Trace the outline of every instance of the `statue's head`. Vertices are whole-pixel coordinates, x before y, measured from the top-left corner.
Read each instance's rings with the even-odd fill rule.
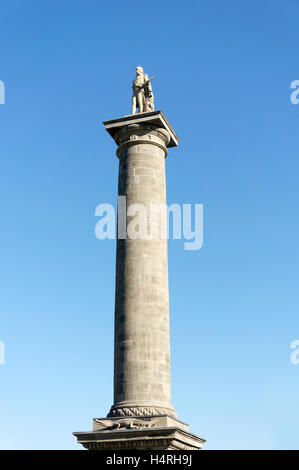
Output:
[[[143,68],[141,66],[137,66],[136,69],[136,74],[139,75],[143,74]]]

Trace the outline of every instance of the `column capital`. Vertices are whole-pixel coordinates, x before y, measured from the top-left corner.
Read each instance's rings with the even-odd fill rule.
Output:
[[[169,135],[169,139],[165,140],[165,144],[167,148],[174,147],[178,146],[179,139],[175,132],[167,120],[162,111],[154,111],[152,112],[135,114],[131,115],[125,116],[121,118],[105,121],[103,123],[107,131],[115,141],[118,146],[120,144],[119,139],[121,135],[121,130],[125,127],[130,126],[133,134],[133,125],[138,125],[139,128],[145,127],[150,128],[154,131],[159,129],[163,134],[163,129]]]

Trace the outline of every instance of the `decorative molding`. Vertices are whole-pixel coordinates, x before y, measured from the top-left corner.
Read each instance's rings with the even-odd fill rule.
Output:
[[[93,450],[120,450],[124,449],[139,450],[188,450],[186,451],[195,450],[199,450],[199,448],[192,445],[184,444],[180,442],[177,439],[169,437],[171,438],[161,438],[151,440],[147,439],[140,439],[132,441],[131,440],[95,441],[89,441],[81,442],[86,449]]]
[[[94,419],[94,422],[101,426],[102,426],[101,430],[116,430],[123,429],[150,428],[156,425],[152,422],[147,422],[143,420],[133,419],[124,419],[122,418],[118,420],[108,420],[106,419],[102,420],[98,419]]]
[[[130,441],[129,440],[115,441],[106,441],[96,442],[98,441],[90,442],[82,442],[84,447],[90,450],[119,450],[123,449],[146,450],[153,450],[153,442],[146,439]],[[155,450],[164,450],[168,449],[171,443],[171,440],[165,439],[155,439],[154,444]]]
[[[133,407],[131,408],[122,407],[118,408],[112,408],[107,416],[107,417],[126,416],[151,416],[168,415],[172,417],[177,418],[177,417],[176,413],[172,410],[168,408],[145,407]]]

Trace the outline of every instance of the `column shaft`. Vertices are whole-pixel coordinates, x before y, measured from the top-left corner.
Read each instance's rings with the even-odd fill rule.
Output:
[[[130,239],[130,229],[126,239],[117,239],[115,318],[114,373],[114,404],[108,416],[169,414],[175,416],[170,400],[170,356],[167,240],[161,229],[161,208],[166,210],[165,158],[167,153],[166,144],[169,138],[166,131],[149,125],[135,126],[123,128],[118,139],[119,173],[118,196],[126,196],[127,211],[133,210],[126,218],[127,229],[137,215],[140,223],[135,232],[139,229],[142,238]],[[154,239],[144,239],[145,227],[148,238],[150,233],[154,234]],[[140,219],[146,213],[146,228]],[[160,209],[153,218],[153,206]],[[136,212],[131,207],[139,203],[143,207],[135,206]]]

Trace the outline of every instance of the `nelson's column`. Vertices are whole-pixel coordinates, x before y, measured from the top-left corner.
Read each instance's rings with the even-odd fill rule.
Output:
[[[105,127],[118,146],[116,153],[119,159],[118,200],[118,231],[116,265],[114,356],[114,402],[106,418],[93,419],[93,431],[73,433],[85,448],[95,450],[147,449],[152,450],[197,450],[201,448],[205,440],[189,432],[189,426],[178,420],[170,399],[170,358],[167,238],[165,234],[166,202],[165,159],[169,147],[177,147],[179,139],[161,111],[154,111],[154,100],[151,81],[140,66],[136,68],[136,77],[133,82],[132,115],[104,122]],[[136,214],[139,214],[138,231],[136,225]],[[146,216],[140,218],[141,213]]]

